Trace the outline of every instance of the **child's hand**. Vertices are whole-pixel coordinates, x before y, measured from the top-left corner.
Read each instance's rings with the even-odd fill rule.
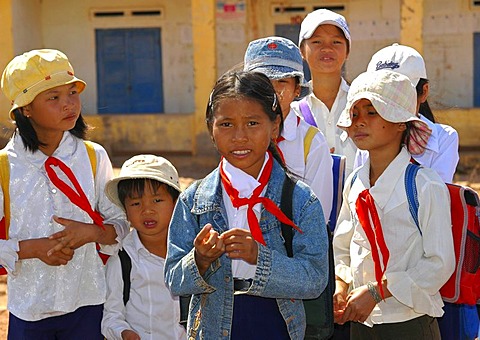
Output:
[[[121,334],[123,340],[139,340],[141,339],[139,335],[132,330],[126,329],[127,330],[123,330]]]
[[[368,290],[367,284],[351,291],[347,298],[347,304],[345,310],[343,319],[346,321],[350,320],[351,321],[359,322],[363,323],[368,317],[374,308],[376,303],[373,297]]]
[[[343,281],[339,279],[336,279],[336,287],[335,292],[333,296],[333,305],[334,323],[341,324],[345,323],[345,320],[343,320],[344,313],[345,311],[348,287],[348,284]]]
[[[258,244],[253,238],[250,231],[240,228],[234,228],[222,233],[221,237],[225,246],[225,250],[229,258],[234,259],[242,259],[248,263],[253,265],[257,265],[258,248]]]
[[[94,241],[96,228],[100,228],[95,225],[76,221],[55,216],[53,216],[54,221],[64,226],[65,228],[64,230],[57,232],[53,234],[48,238],[51,240],[57,240],[58,242],[55,246],[48,251],[49,256],[55,252],[61,251],[63,247],[68,248],[76,249],[87,243]]]
[[[207,223],[197,235],[194,240],[195,254],[195,259],[196,263],[201,275],[203,275],[211,264],[213,262],[221,256],[225,251],[225,246],[222,239],[219,235],[217,231],[213,230],[212,225]]]
[[[41,238],[39,239],[33,239],[21,241],[20,242],[19,259],[36,258],[40,259],[43,262],[48,265],[54,266],[65,265],[72,259],[74,254],[74,250],[70,248],[62,246],[59,251],[54,251],[51,255],[47,255],[47,252],[60,243],[55,240],[51,240],[47,238]]]

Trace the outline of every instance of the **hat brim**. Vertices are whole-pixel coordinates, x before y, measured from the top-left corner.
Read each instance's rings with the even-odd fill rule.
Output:
[[[405,123],[412,122],[411,129],[416,131],[409,133],[415,138],[411,138],[407,147],[412,154],[421,154],[423,153],[431,131],[427,124],[411,112],[392,101],[387,101],[377,94],[369,92],[360,92],[348,101],[353,104],[346,107],[341,114],[337,123],[337,126],[345,130],[352,126],[352,111],[355,105],[362,99],[366,99],[370,101],[379,115],[385,120],[392,123]],[[425,143],[420,143],[419,138],[424,139]],[[389,112],[395,112],[395,115],[388,115]],[[414,143],[415,147],[412,146]],[[412,150],[417,150],[413,152]]]
[[[351,47],[351,38],[350,33],[346,31],[344,27],[342,27],[339,23],[334,20],[323,20],[319,22],[318,23],[318,24],[305,33],[303,35],[299,41],[299,47],[303,41],[306,40],[310,39],[318,27],[322,25],[332,25],[338,27],[343,33],[345,37],[348,42],[348,47],[350,51]]]

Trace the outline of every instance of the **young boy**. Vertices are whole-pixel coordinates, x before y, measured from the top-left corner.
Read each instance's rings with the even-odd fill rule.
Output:
[[[278,96],[283,115],[284,123],[281,135],[277,138],[278,146],[288,168],[302,180],[310,186],[321,202],[325,219],[327,223],[332,206],[333,186],[332,161],[327,143],[322,133],[295,115],[290,106],[294,99],[300,96],[302,91],[308,93],[309,89],[304,80],[302,57],[298,48],[293,42],[285,38],[273,36],[252,41],[248,45],[244,59],[244,70],[263,73],[270,79]]]
[[[179,298],[171,295],[164,282],[164,263],[166,254],[168,227],[176,201],[181,190],[179,184],[177,169],[166,159],[152,155],[136,155],[123,164],[119,176],[107,183],[105,191],[108,198],[126,212],[127,219],[133,229],[124,239],[123,249],[131,259],[130,290],[128,302],[124,303],[123,288],[125,283],[122,278],[122,268],[119,256],[110,257],[106,269],[107,281],[107,298],[105,303],[102,324],[102,332],[107,339],[186,339],[185,329],[179,324],[180,317]]]
[[[293,103],[292,107],[299,116],[304,118],[310,124],[318,127],[325,136],[332,153],[346,156],[346,177],[353,169],[353,163],[355,158],[356,148],[354,144],[348,137],[347,133],[336,126],[339,116],[345,107],[347,94],[349,86],[342,76],[343,67],[350,51],[351,41],[349,29],[345,18],[341,15],[326,9],[318,9],[308,14],[302,22],[299,37],[299,47],[303,58],[308,64],[312,78],[310,84],[312,91],[304,100]]]
[[[455,263],[451,226],[448,190],[442,180],[434,170],[422,167],[415,177],[419,206],[418,216],[419,228],[415,224],[407,202],[405,173],[411,159],[411,154],[420,154],[424,151],[431,131],[426,123],[416,117],[416,91],[407,76],[388,70],[362,73],[351,84],[346,108],[337,124],[344,129],[360,149],[369,151],[369,160],[346,180],[343,204],[334,236],[336,287],[334,298],[334,310],[336,321],[341,324],[351,320],[351,339],[441,339],[436,318],[443,315],[443,304],[439,290],[452,274]]]

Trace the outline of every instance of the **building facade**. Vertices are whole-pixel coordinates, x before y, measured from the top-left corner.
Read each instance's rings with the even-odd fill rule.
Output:
[[[215,155],[204,121],[205,108],[211,88],[219,75],[242,62],[244,52],[250,40],[271,35],[282,35],[297,42],[300,23],[307,13],[318,8],[328,8],[343,14],[349,23],[352,39],[352,49],[345,66],[345,78],[350,81],[365,70],[371,55],[380,48],[396,42],[412,46],[422,53],[426,61],[431,87],[430,103],[441,120],[458,129],[462,148],[480,147],[477,135],[480,100],[480,1],[468,0],[346,0],[342,1],[198,0],[115,0],[93,0],[73,1],[51,0],[0,0],[0,65],[2,69],[14,56],[35,48],[56,48],[68,54],[78,76],[87,82],[87,88],[82,95],[83,113],[89,123],[95,127],[91,135],[92,139],[100,142],[112,153],[124,154],[142,152]],[[14,127],[6,118],[9,105],[3,95],[0,100],[0,123],[6,139]]]

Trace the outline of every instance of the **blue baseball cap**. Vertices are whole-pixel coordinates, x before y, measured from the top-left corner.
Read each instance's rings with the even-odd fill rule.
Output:
[[[282,37],[272,36],[251,41],[248,46],[244,58],[244,71],[250,71],[264,73],[269,79],[273,80],[294,77],[299,77],[299,83],[304,88],[308,88],[308,84],[305,82],[303,68],[303,60],[299,48],[290,40]]]
[[[301,85],[304,81],[303,62],[299,49],[291,40],[281,37],[272,36],[251,41],[248,46],[244,58],[244,71],[249,71],[260,72],[264,74],[270,79],[279,79],[291,77],[299,77]]]

